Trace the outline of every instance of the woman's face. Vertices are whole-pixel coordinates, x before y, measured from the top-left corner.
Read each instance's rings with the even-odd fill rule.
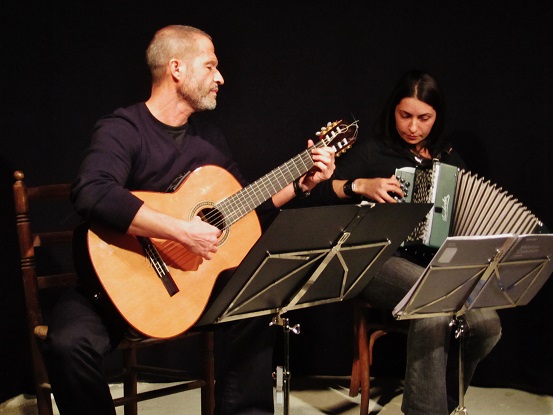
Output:
[[[419,150],[419,145],[430,133],[436,119],[436,112],[433,107],[415,98],[409,97],[401,100],[395,109],[395,116],[396,128],[401,138],[407,143],[414,146]]]

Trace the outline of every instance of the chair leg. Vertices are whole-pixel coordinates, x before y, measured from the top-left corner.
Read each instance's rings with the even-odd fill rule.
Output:
[[[137,393],[137,389],[138,377],[137,372],[135,369],[137,365],[137,351],[135,346],[131,345],[129,347],[124,349],[123,352],[124,367],[125,371],[123,384],[124,388],[124,397],[136,397]],[[124,405],[124,415],[137,415],[138,411],[138,405],[136,400],[134,400]]]
[[[354,335],[353,354],[353,358],[350,382],[349,396],[354,397],[358,395],[361,384],[361,373],[364,366],[360,361],[361,355],[366,347],[367,343],[366,332],[366,319],[362,310],[358,307],[354,307],[354,323],[353,327]]]
[[[38,415],[53,415],[53,409],[51,393],[45,365],[42,356],[38,340],[33,333],[30,337],[30,342],[31,356],[33,364],[33,374],[35,381],[35,390],[37,402]]]
[[[358,337],[359,357],[359,381],[361,393],[360,414],[365,415],[368,413],[369,404],[370,380],[370,368],[372,353],[367,337],[367,322],[364,310],[358,310],[359,314],[359,333]]]
[[[51,392],[37,384],[36,390],[37,406],[38,411],[38,415],[53,415],[53,410],[51,396]]]
[[[367,321],[364,307],[354,307],[354,352],[351,375],[349,395],[353,397],[358,395],[361,390],[360,415],[368,415],[370,396],[370,370],[372,363],[374,345],[377,339],[387,333],[383,330],[375,330],[368,338]]]
[[[366,356],[363,357],[362,363],[366,370],[361,370],[361,395],[360,414],[364,415],[368,414],[369,403],[370,399],[370,369],[372,364],[373,358],[373,348],[375,343],[378,338],[383,336],[387,334],[384,330],[375,330],[370,336],[368,343],[368,346],[366,342],[364,348],[366,352]],[[365,338],[366,340],[366,333]]]
[[[214,337],[213,332],[208,331],[201,333],[201,337],[203,377],[206,383],[201,389],[201,415],[213,415],[215,403],[214,390],[215,375],[214,364]]]

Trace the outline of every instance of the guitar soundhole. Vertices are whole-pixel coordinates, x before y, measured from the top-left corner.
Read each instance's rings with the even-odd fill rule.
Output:
[[[224,218],[220,211],[214,208],[203,208],[196,213],[203,221],[208,223],[218,228],[223,231],[225,227]]]
[[[222,231],[222,234],[219,238],[219,246],[228,238],[228,233],[229,229],[225,227],[225,222],[223,214],[217,209],[212,207],[206,207],[199,209],[195,214],[200,217],[203,221],[208,223],[216,227]]]

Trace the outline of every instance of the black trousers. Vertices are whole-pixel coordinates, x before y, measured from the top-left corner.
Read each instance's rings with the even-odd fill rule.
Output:
[[[215,333],[216,354],[215,363],[216,368],[215,407],[215,415],[250,415],[274,414],[273,389],[273,353],[278,327],[269,327],[271,318],[264,316],[251,318],[223,325]]]
[[[115,411],[109,388],[102,369],[105,356],[114,349],[125,333],[126,327],[120,315],[99,313],[96,307],[78,290],[71,290],[59,301],[49,317],[49,330],[44,349],[48,372],[54,396],[61,415],[114,415]],[[270,318],[266,317],[257,317],[216,326],[216,415],[258,414],[273,414],[272,357],[277,327],[269,327]]]
[[[44,347],[45,358],[50,381],[55,400],[61,415],[93,414],[116,415],[109,388],[102,369],[104,357],[114,348],[124,333],[124,326],[118,317],[111,321],[106,317],[101,317],[97,310],[86,297],[76,290],[70,290],[55,306],[48,320],[48,334]]]

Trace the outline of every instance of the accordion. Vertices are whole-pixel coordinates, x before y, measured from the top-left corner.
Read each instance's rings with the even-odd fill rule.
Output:
[[[481,236],[505,234],[517,234],[540,233],[543,227],[542,222],[520,202],[501,188],[470,172],[435,160],[430,168],[417,168],[407,167],[396,170],[396,177],[400,183],[404,194],[404,198],[397,198],[398,202],[429,203],[435,204],[424,221],[417,226],[404,242],[404,246],[421,244],[433,248],[439,248],[448,236]]]

